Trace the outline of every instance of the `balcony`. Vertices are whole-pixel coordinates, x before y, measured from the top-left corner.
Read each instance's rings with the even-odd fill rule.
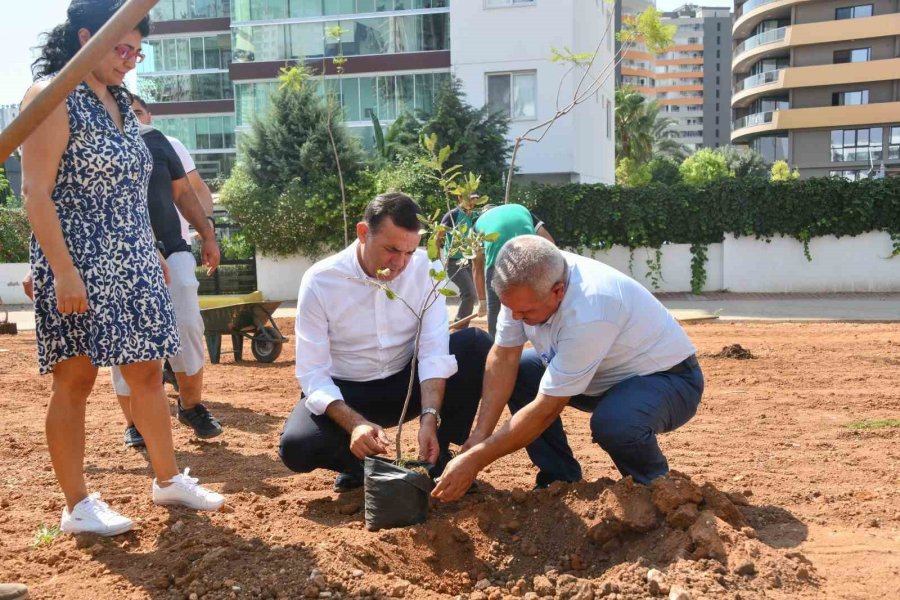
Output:
[[[768,71],[742,79],[735,84],[733,92],[736,93],[748,89],[777,82],[783,69],[778,69],[776,70]]]
[[[774,121],[774,115],[776,111],[766,111],[768,112],[755,113],[735,120],[732,127],[733,131],[750,127],[771,123]]]
[[[734,121],[731,136],[732,143],[744,144],[758,134],[778,130],[813,129],[827,128],[832,129],[841,129],[873,126],[900,122],[900,101],[846,106],[830,106],[779,110],[766,113],[757,113]]]
[[[784,40],[788,27],[783,27],[764,32],[749,38],[734,48],[734,55],[736,56],[760,46],[769,44]]]
[[[790,18],[792,6],[813,0],[749,0],[741,6],[737,7],[732,28],[732,36],[737,39],[747,36],[762,20],[773,18]]]

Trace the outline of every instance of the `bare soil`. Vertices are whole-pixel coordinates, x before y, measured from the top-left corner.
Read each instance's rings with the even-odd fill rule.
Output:
[[[897,597],[900,567],[900,428],[850,430],[848,422],[900,416],[900,328],[897,324],[712,322],[687,325],[706,376],[706,393],[695,420],[660,439],[674,472],[650,488],[619,480],[610,459],[590,441],[587,416],[571,409],[563,412],[570,443],[584,466],[585,482],[531,492],[535,472],[523,451],[505,458],[481,473],[480,492],[451,505],[434,505],[427,524],[372,533],[364,530],[362,490],[339,496],[332,492],[333,473],[293,475],[281,465],[276,450],[280,428],[298,398],[292,346],[274,364],[234,363],[229,356],[206,370],[207,404],[228,430],[211,443],[192,440],[187,429],[172,419],[180,466],[229,497],[229,511],[211,514],[154,506],[150,500],[150,470],[144,454],[122,447],[122,422],[107,374],[102,371],[88,407],[86,470],[90,486],[115,508],[139,521],[135,531],[112,539],[62,535],[34,544],[40,525],[57,526],[63,499],[51,470],[42,428],[51,381],[36,374],[33,332],[0,338],[0,579],[28,582],[34,598],[110,600],[124,598],[451,598],[490,599],[528,597],[639,599],[676,596],[682,588],[692,599],[823,598],[871,599]],[[716,353],[737,343],[756,360],[737,360]],[[404,443],[414,453],[414,427]],[[292,320],[280,320],[281,331],[292,331]]]

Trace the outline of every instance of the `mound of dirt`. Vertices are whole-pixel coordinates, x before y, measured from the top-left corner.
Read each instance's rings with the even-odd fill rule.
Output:
[[[421,526],[370,533],[360,531],[351,536],[338,535],[326,542],[300,548],[280,548],[268,556],[267,567],[281,574],[288,570],[301,576],[290,581],[280,576],[278,591],[262,585],[256,597],[365,598],[461,596],[470,600],[497,600],[515,597],[584,600],[599,598],[630,600],[657,596],[683,600],[693,598],[763,598],[776,589],[787,595],[817,582],[809,563],[799,553],[783,553],[760,542],[733,500],[747,504],[744,496],[729,496],[709,484],[698,486],[685,475],[674,472],[646,487],[630,480],[570,484],[556,483],[546,490],[501,492],[491,490],[453,505],[436,506],[430,520]],[[211,589],[202,581],[213,571],[241,565],[226,559],[254,549],[251,544],[236,548],[220,548],[204,552],[167,586],[169,591],[211,599],[232,597],[232,586]],[[334,513],[352,518],[354,531],[360,518],[357,500],[340,499]],[[303,573],[298,567],[305,555],[315,564],[333,566]],[[212,579],[246,581],[250,575],[227,571]]]
[[[711,355],[712,357],[721,358],[737,359],[740,360],[754,359],[757,357],[752,354],[750,350],[744,348],[739,344],[731,344],[733,345],[726,346],[719,352]]]

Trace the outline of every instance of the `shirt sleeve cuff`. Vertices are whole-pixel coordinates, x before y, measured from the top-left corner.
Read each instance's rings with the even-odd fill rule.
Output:
[[[453,375],[459,370],[455,356],[447,355],[429,357],[419,361],[419,381],[421,382],[430,379],[447,379]]]
[[[327,408],[332,402],[343,399],[340,389],[335,385],[328,385],[316,390],[305,399],[307,407],[312,414],[319,415],[324,414]]]

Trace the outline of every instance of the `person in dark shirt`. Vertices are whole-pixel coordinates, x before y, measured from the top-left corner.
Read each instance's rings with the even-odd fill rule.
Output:
[[[141,137],[153,156],[153,167],[148,189],[148,208],[152,228],[160,249],[168,264],[170,277],[168,289],[174,306],[177,326],[181,343],[181,352],[169,360],[179,385],[177,412],[179,421],[193,428],[196,436],[204,440],[222,434],[222,427],[201,402],[204,358],[204,327],[199,308],[198,291],[199,284],[195,275],[196,263],[189,244],[183,237],[179,211],[200,235],[202,240],[201,257],[210,274],[218,267],[220,256],[212,219],[207,216],[185,172],[181,159],[165,135],[148,124],[149,119],[139,113],[138,117],[142,122]],[[118,370],[113,367],[113,384],[126,418],[125,445],[131,447],[143,446],[143,439],[130,417],[130,390]],[[143,101],[135,96],[132,108],[143,107]]]

